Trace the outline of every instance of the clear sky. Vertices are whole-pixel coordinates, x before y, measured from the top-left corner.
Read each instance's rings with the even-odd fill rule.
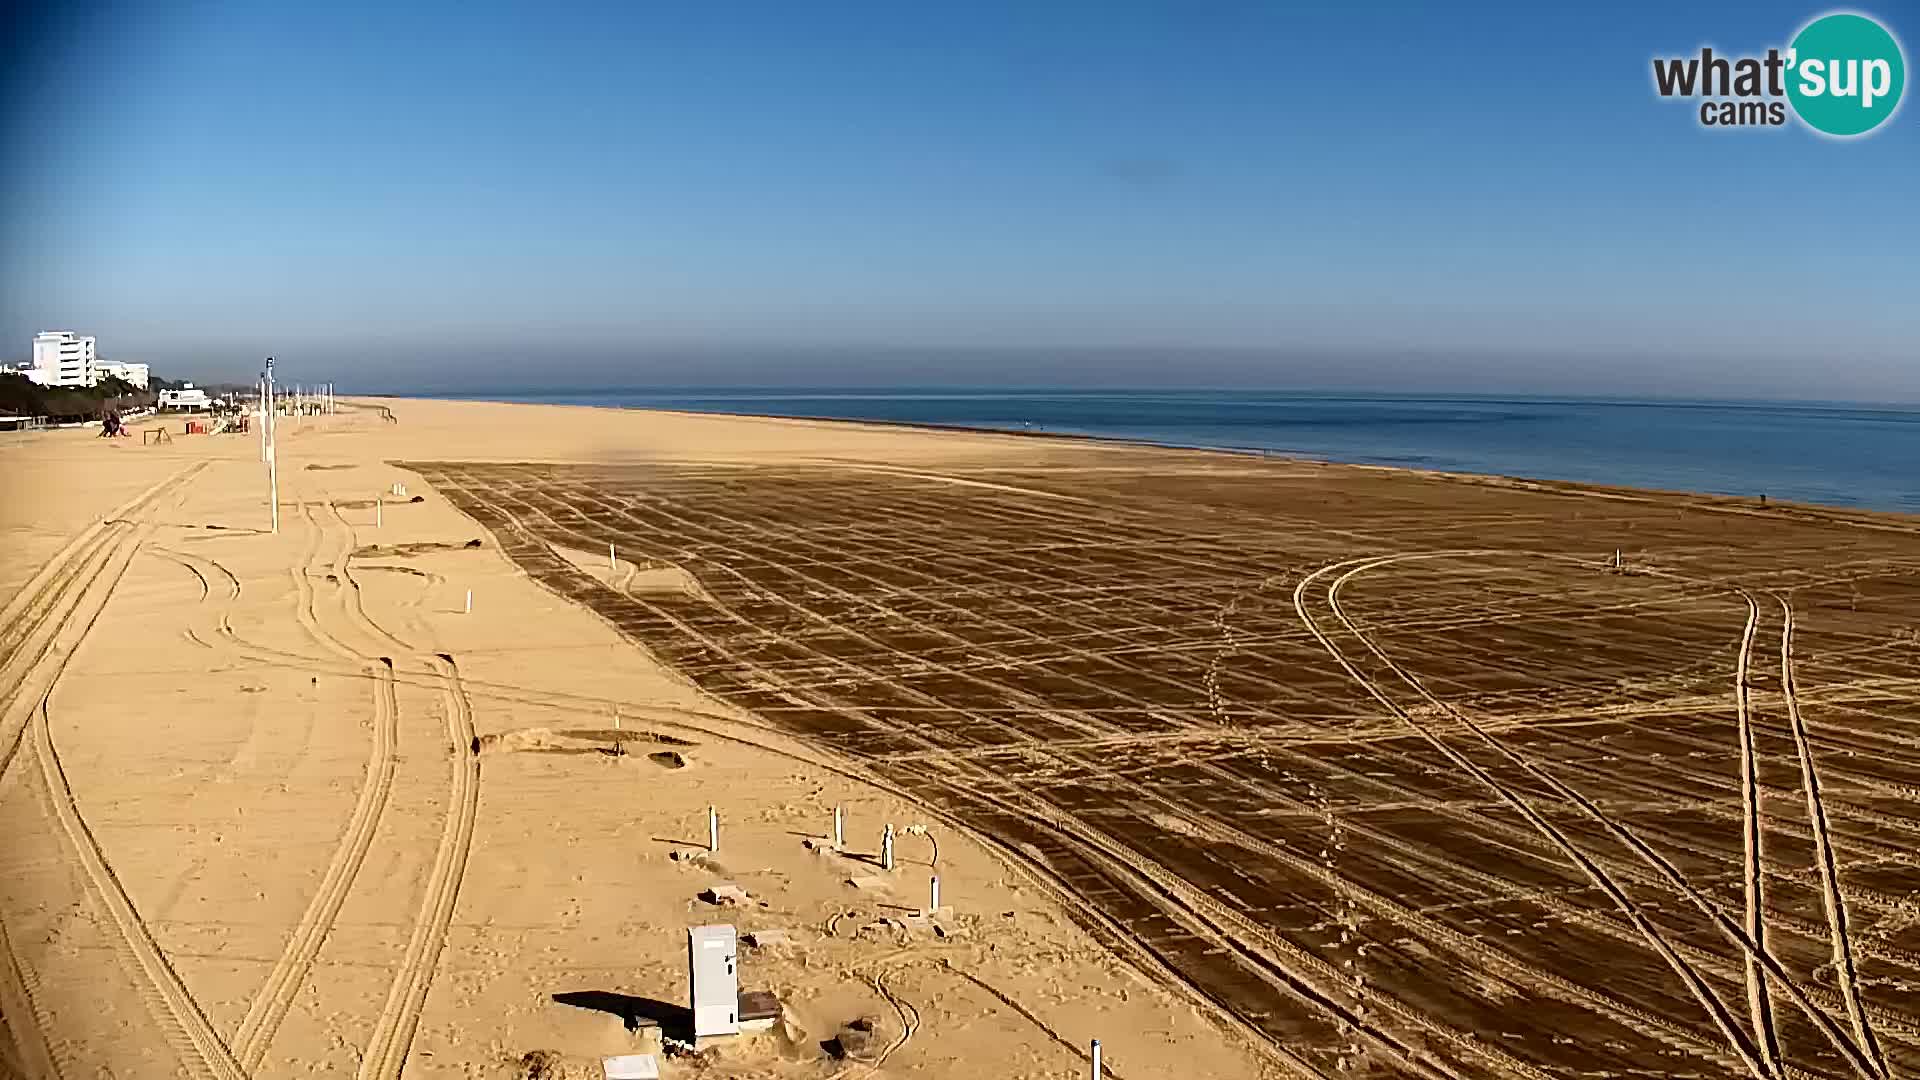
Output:
[[[95,332],[103,354],[202,379],[249,376],[269,351],[292,369],[367,389],[700,384],[1214,384],[1920,400],[1920,108],[1910,102],[1881,133],[1845,144],[1787,130],[1703,131],[1690,104],[1655,98],[1651,57],[1783,45],[1821,6],[1771,3],[1285,5],[1205,2],[433,4],[304,2],[122,6],[16,24],[0,114],[0,357],[22,358],[35,328]],[[1916,53],[1920,8],[1906,0],[1868,7]]]

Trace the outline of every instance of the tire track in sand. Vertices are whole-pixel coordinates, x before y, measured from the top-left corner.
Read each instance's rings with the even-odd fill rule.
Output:
[[[290,1009],[355,882],[374,839],[392,787],[397,762],[398,712],[391,659],[383,658],[375,695],[376,705],[366,775],[346,829],[314,895],[260,993],[256,995],[232,1040],[236,1057],[249,1071],[258,1068],[282,1020]]]
[[[1735,680],[1737,734],[1740,750],[1740,781],[1742,805],[1744,919],[1746,931],[1759,951],[1766,950],[1761,812],[1749,690],[1749,665],[1760,612],[1753,595],[1741,590],[1749,611],[1738,649]],[[1780,1070],[1780,1051],[1765,974],[1753,952],[1744,956],[1744,973],[1752,1031],[1763,1062],[1771,1072]]]
[[[61,1074],[45,1034],[51,1027],[45,1014],[34,998],[31,973],[19,961],[4,926],[0,923],[0,1016],[4,1016],[12,1044],[26,1071],[27,1080],[57,1080]]]
[[[344,831],[315,892],[235,1032],[232,1045],[236,1059],[248,1072],[258,1068],[332,931],[370,849],[390,795],[397,764],[399,711],[392,658],[382,656],[362,670],[373,683],[372,729],[364,779]],[[202,580],[203,591],[210,596],[212,575],[226,579],[225,599],[217,619],[217,638],[245,657],[275,663],[301,659],[285,652],[251,644],[233,633],[228,610],[243,592],[238,576],[218,560],[159,548],[159,553],[185,566]],[[319,524],[306,515],[315,532],[296,574],[296,619],[316,645],[357,665],[370,659],[321,626],[319,594],[311,585],[310,567],[319,559],[324,540]]]
[[[1827,817],[1812,753],[1809,736],[1800,711],[1792,655],[1792,640],[1795,623],[1793,608],[1786,597],[1775,594],[1783,612],[1780,642],[1782,696],[1785,702],[1801,768],[1809,822],[1813,833],[1816,861],[1830,933],[1836,977],[1856,1039],[1877,1064],[1883,1075],[1891,1075],[1887,1061],[1870,1025],[1859,990],[1857,973],[1851,950],[1846,904],[1838,883],[1838,867],[1830,839]]]
[[[245,1075],[166,960],[82,816],[51,737],[50,703],[70,660],[103,613],[114,590],[153,529],[120,519],[89,530],[69,550],[90,568],[66,594],[75,600],[67,610],[49,609],[42,622],[53,627],[14,692],[9,714],[23,701],[35,701],[17,740],[30,743],[54,818],[77,863],[87,890],[107,916],[115,949],[138,984],[137,988],[169,1045],[175,1049],[189,1075],[236,1079]],[[29,1021],[38,1026],[38,1012],[31,1006],[30,973],[18,969],[16,957],[0,977],[20,974],[18,982],[8,977],[7,997],[24,996],[30,1005],[25,1015],[8,1017],[10,1027]],[[130,504],[136,512],[164,489],[164,481]],[[30,1046],[44,1031],[14,1041]],[[193,467],[170,479],[182,480],[199,471]]]
[[[1747,1068],[1757,1077],[1769,1076],[1752,1043],[1705,980],[1678,952],[1647,916],[1604,869],[1587,856],[1519,794],[1504,785],[1389,697],[1375,682],[1360,671],[1318,626],[1306,609],[1305,591],[1316,581],[1335,571],[1345,571],[1328,586],[1327,602],[1338,623],[1395,671],[1400,672],[1346,616],[1337,603],[1337,589],[1354,575],[1402,557],[1398,556],[1352,559],[1318,569],[1301,580],[1293,595],[1297,613],[1337,663],[1375,699],[1458,767],[1490,789],[1559,849],[1610,899],[1682,981]],[[1486,555],[1491,551],[1435,553],[1432,557]]]
[[[8,687],[0,704],[0,774],[5,772],[47,707],[47,700],[71,658],[102,613],[114,589],[140,544],[129,519],[166,492],[203,471],[208,463],[200,462],[184,467],[147,488],[69,540],[0,608],[0,684]],[[22,1065],[35,1080],[60,1076],[59,1065],[47,1041],[47,1017],[35,996],[35,974],[20,958],[0,922],[0,1013]]]
[[[1328,587],[1327,600],[1336,617],[1368,650],[1430,704],[1466,727],[1492,750],[1543,783],[1595,821],[1627,847],[1694,906],[1737,949],[1758,962],[1806,1016],[1861,1075],[1880,1080],[1887,1074],[1817,1005],[1771,954],[1759,949],[1745,931],[1688,880],[1685,875],[1632,832],[1546,770],[1492,737],[1470,716],[1434,695],[1419,679],[1391,659],[1343,614],[1338,603],[1339,588],[1358,574],[1391,562],[1496,555],[1555,558],[1567,557],[1522,551],[1481,550],[1418,553],[1353,560],[1317,570],[1312,579],[1337,568],[1352,567]],[[1370,692],[1394,709],[1390,702],[1370,687]],[[1675,574],[1663,574],[1678,581],[1692,580]],[[1758,1068],[1760,1062],[1749,1058],[1749,1067]],[[1483,775],[1469,763],[1476,776]],[[1748,1043],[1742,1032],[1738,1041]]]
[[[398,1080],[404,1065],[444,946],[467,864],[477,812],[480,767],[469,700],[451,655],[438,653],[434,665],[446,683],[448,737],[452,749],[451,792],[446,823],[427,884],[426,892],[403,958],[360,1064],[359,1080]]]
[[[57,607],[58,593],[74,583],[77,575],[65,572],[74,559],[95,550],[104,533],[121,531],[130,525],[127,520],[169,488],[186,481],[205,469],[208,463],[201,462],[186,467],[157,482],[84,529],[53,555],[8,601],[0,613],[0,650],[5,650],[9,664],[17,658],[18,645],[45,616],[48,607]]]
[[[229,1051],[165,957],[114,874],[95,837],[81,816],[51,735],[48,712],[43,703],[32,724],[33,745],[56,818],[93,893],[110,918],[117,936],[116,948],[143,977],[142,996],[147,997],[169,1043],[175,1047],[192,1075],[220,1080],[244,1080],[246,1074]]]
[[[144,509],[166,491],[194,477],[206,468],[204,461],[182,469],[146,489],[101,520],[83,530],[57,552],[0,608],[0,687],[7,688],[0,702],[0,772],[9,764],[41,699],[99,612],[80,620],[74,613],[92,602],[91,590],[122,539],[135,527],[128,518]],[[97,601],[103,607],[107,598],[102,594]]]

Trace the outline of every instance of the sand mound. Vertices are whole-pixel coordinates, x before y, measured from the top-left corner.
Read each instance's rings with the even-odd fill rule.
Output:
[[[558,730],[542,727],[532,727],[505,732],[481,735],[474,740],[474,752],[479,755],[502,753],[621,754],[632,753],[631,744],[653,745],[664,744],[685,747],[697,745],[686,740],[642,730],[606,729]],[[655,763],[670,768],[685,768],[689,763],[688,757],[676,751],[663,751],[646,755]]]
[[[506,1080],[602,1080],[605,1071],[599,1060],[580,1058],[570,1058],[555,1051],[535,1050],[525,1054],[516,1060],[510,1061],[499,1075]]]
[[[612,588],[631,594],[662,596],[685,596],[711,602],[711,598],[693,574],[679,566],[650,559],[635,563],[621,558],[616,565],[610,565],[606,554],[550,544],[552,550],[580,570]]]
[[[876,1017],[862,1016],[843,1024],[834,1036],[823,1043],[822,1048],[835,1060],[869,1060],[877,1055],[880,1045],[877,1035],[879,1023]]]
[[[477,537],[464,543],[446,542],[422,542],[391,545],[364,545],[353,550],[352,558],[380,557],[405,557],[436,552],[483,548],[483,541]]]

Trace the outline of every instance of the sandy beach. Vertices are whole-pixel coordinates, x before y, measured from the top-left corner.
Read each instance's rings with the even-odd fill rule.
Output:
[[[685,1024],[687,926],[725,921],[759,937],[740,949],[741,989],[774,991],[783,1005],[773,1029],[664,1061],[664,1077],[1084,1077],[1097,1038],[1111,1077],[1878,1076],[1920,1069],[1920,705],[1920,521],[1899,516],[1022,437],[825,422],[393,399],[281,424],[277,535],[255,437],[179,435],[161,446],[58,430],[2,444],[0,678],[0,1077],[600,1077],[601,1057],[655,1050]]]

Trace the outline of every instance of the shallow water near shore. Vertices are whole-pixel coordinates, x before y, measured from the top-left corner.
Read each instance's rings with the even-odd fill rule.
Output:
[[[1208,391],[1058,392],[715,390],[618,390],[484,395],[493,400],[830,418],[1117,438],[1171,445],[1256,451],[1344,462],[1719,494],[1901,512],[1920,512],[1920,411],[1867,405],[1717,401],[1611,401],[1509,397],[1440,397]]]

